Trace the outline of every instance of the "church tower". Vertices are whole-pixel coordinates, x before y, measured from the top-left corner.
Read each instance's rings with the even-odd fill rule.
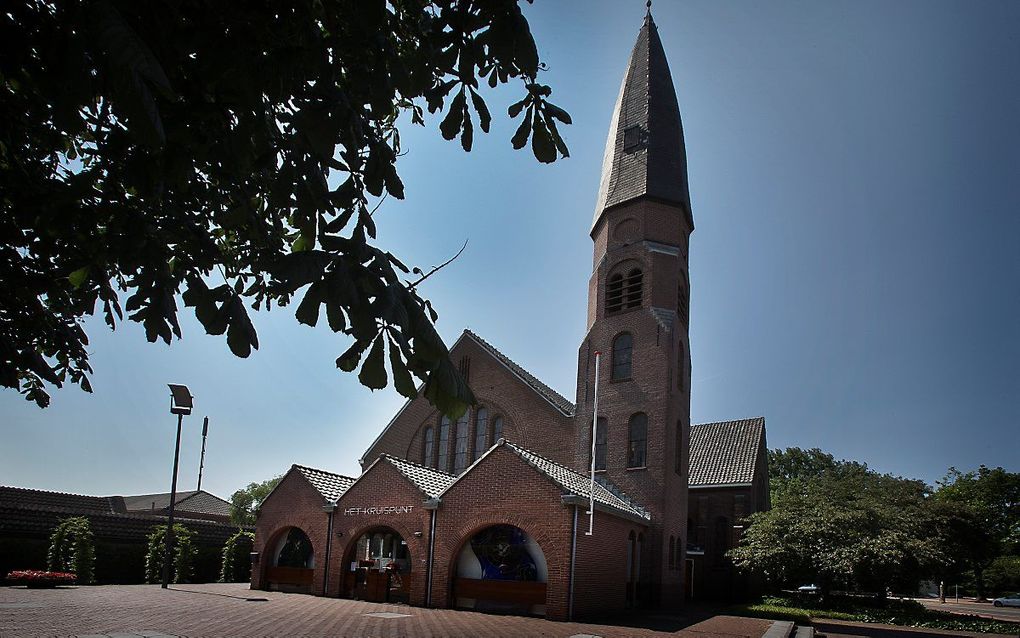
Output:
[[[591,461],[596,352],[601,352],[598,386],[598,430],[595,443],[596,475],[617,486],[651,513],[651,527],[638,545],[635,601],[667,608],[682,605],[687,523],[688,448],[690,427],[690,365],[688,331],[688,246],[693,224],[688,186],[686,156],[679,107],[664,51],[650,12],[645,18],[629,61],[610,124],[591,236],[594,242],[592,275],[590,279],[586,336],[579,349],[576,424],[576,467],[587,468]]]

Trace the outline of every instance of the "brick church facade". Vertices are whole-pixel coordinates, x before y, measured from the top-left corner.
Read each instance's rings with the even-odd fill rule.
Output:
[[[640,30],[613,113],[591,235],[594,245],[586,334],[579,348],[576,404],[563,397],[477,335],[466,330],[450,350],[479,402],[455,422],[441,415],[421,396],[406,403],[361,457],[362,475],[353,478],[295,465],[259,509],[251,587],[505,613],[526,613],[562,620],[644,606],[674,609],[699,589],[727,595],[739,590],[723,559],[701,569],[696,562],[700,546],[688,544],[704,533],[700,511],[712,519],[712,556],[736,540],[742,517],[768,506],[764,422],[747,432],[735,422],[695,426],[714,436],[691,447],[688,246],[693,224],[680,112],[662,44],[649,14]],[[692,469],[710,482],[691,485]],[[689,493],[700,508],[692,519]],[[733,431],[740,445],[726,446]]]

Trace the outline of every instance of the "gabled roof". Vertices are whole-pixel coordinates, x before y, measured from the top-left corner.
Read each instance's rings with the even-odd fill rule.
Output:
[[[44,511],[51,511],[72,513],[110,513],[118,511],[115,497],[100,497],[6,486],[0,486],[0,506],[5,506]]]
[[[547,477],[569,495],[590,499],[592,493],[590,476],[582,474],[526,449],[502,439],[497,445],[503,445],[526,461],[530,465]],[[594,487],[594,501],[604,507],[646,520],[650,520],[650,514],[608,481],[597,478]]]
[[[605,150],[599,191],[592,226],[596,225],[605,209],[641,197],[647,197],[682,205],[693,229],[688,183],[686,155],[679,107],[665,54],[654,22],[648,13],[640,30],[625,73],[612,118]],[[634,134],[636,145],[625,147],[628,129]]]
[[[230,503],[206,491],[193,491],[179,491],[176,495],[175,509],[183,511],[229,517],[230,509]],[[123,497],[126,510],[130,512],[144,512],[161,511],[168,508],[170,503],[170,493],[158,493]]]
[[[498,350],[475,333],[466,329],[463,333],[491,355],[543,398],[550,403],[559,411],[566,416],[573,416],[575,412],[575,405],[564,397],[542,382],[536,377]]]
[[[430,498],[436,498],[456,479],[455,475],[386,454],[382,454],[380,458],[391,464],[414,484],[426,495]]]
[[[323,497],[328,502],[336,502],[343,493],[347,491],[356,479],[346,476],[326,471],[294,464],[291,469],[298,472],[308,480]]]
[[[690,463],[689,486],[734,485],[749,485],[753,482],[755,469],[760,455],[765,454],[765,421],[763,416],[749,419],[692,425],[690,437]]]

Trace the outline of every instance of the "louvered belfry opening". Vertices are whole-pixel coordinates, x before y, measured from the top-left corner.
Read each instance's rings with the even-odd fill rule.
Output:
[[[640,307],[642,302],[642,295],[643,273],[639,268],[633,268],[625,276],[622,272],[611,275],[608,281],[606,296],[606,314],[611,314],[632,308]]]

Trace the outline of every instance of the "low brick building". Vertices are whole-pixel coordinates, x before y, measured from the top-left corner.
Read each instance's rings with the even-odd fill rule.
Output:
[[[593,247],[586,334],[578,350],[576,404],[561,395],[477,335],[466,330],[449,351],[478,401],[456,421],[439,414],[422,395],[406,403],[360,458],[363,474],[355,479],[295,465],[262,504],[257,525],[252,587],[306,591],[317,594],[568,619],[638,607],[679,608],[693,584],[685,574],[689,530],[690,394],[688,245],[693,226],[680,112],[661,41],[649,13],[639,32],[611,121],[595,214],[590,230]]]

